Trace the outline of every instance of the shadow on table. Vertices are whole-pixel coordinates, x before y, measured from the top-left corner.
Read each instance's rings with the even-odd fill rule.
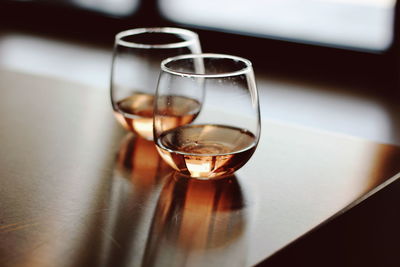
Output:
[[[235,176],[219,180],[205,181],[185,178],[176,173],[170,175],[161,192],[153,218],[143,260],[142,266],[244,266],[246,261],[247,233],[246,235],[247,219],[244,197],[239,182]]]
[[[166,177],[174,171],[160,158],[153,142],[144,139],[128,133],[122,140],[115,164],[109,192],[108,207],[108,211],[104,217],[105,224],[102,231],[103,241],[101,255],[101,262],[100,266],[140,266],[143,252],[151,222],[151,218],[155,208],[160,190]]]

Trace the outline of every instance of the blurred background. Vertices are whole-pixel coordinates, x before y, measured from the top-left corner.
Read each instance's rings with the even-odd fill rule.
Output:
[[[400,138],[397,134],[400,126],[398,98],[399,78],[399,36],[399,6],[396,0],[223,0],[216,1],[208,0],[197,1],[193,0],[0,0],[0,68],[20,72],[54,77],[73,81],[102,90],[107,97],[109,73],[114,36],[117,32],[131,28],[154,26],[171,26],[189,28],[199,33],[203,51],[232,54],[249,58],[254,64],[260,94],[263,119],[268,119],[352,135],[380,142],[400,144]]]

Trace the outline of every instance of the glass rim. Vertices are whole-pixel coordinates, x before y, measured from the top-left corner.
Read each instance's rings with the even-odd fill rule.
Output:
[[[252,70],[252,64],[250,60],[240,57],[232,55],[225,54],[211,53],[203,53],[199,54],[193,54],[181,55],[164,59],[161,63],[161,70],[169,73],[175,75],[187,77],[212,78],[216,78],[236,76],[248,73]],[[230,72],[226,72],[214,74],[204,74],[194,73],[179,71],[172,69],[166,66],[168,63],[184,59],[194,59],[196,58],[208,58],[225,59],[229,59],[233,61],[239,61],[245,64],[245,66],[239,70]]]
[[[170,27],[153,27],[149,28],[139,28],[131,29],[120,32],[115,35],[115,44],[116,44],[131,48],[136,48],[149,49],[156,48],[160,49],[177,48],[185,47],[195,43],[198,39],[198,34],[192,31],[186,29]],[[144,33],[166,33],[171,34],[188,36],[190,39],[178,42],[162,44],[146,44],[128,41],[123,40],[123,38],[140,34]]]

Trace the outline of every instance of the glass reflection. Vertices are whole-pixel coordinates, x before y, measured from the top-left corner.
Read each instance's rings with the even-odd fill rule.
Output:
[[[142,266],[244,266],[246,262],[247,219],[244,198],[240,185],[236,177],[232,176],[224,179],[204,181],[186,178],[174,172],[166,183],[161,191],[148,239]]]
[[[159,155],[153,142],[142,138],[129,132],[122,141],[116,162],[116,171],[114,177],[118,177],[126,179],[130,181],[134,187],[136,191],[145,191],[143,192],[151,191],[162,179],[167,174],[171,172],[171,170],[163,161]]]
[[[146,241],[151,224],[152,215],[155,209],[159,193],[164,180],[172,171],[163,161],[159,156],[153,142],[144,139],[129,133],[122,141],[116,160],[113,173],[113,177],[110,183],[110,193],[108,203],[108,210],[105,216],[105,226],[103,229],[103,242],[101,254],[102,260],[101,266],[140,266],[145,248]]]

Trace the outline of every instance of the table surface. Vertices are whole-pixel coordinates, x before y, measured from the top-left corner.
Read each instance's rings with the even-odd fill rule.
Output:
[[[2,70],[0,76],[0,260],[4,267],[13,266],[251,266],[268,257],[347,207],[371,190],[396,175],[400,170],[400,150],[397,146],[381,144],[358,138],[264,120],[260,143],[254,156],[234,177],[215,181],[200,181],[178,177],[159,157],[152,143],[124,132],[114,119],[107,94],[94,88],[63,80]]]

